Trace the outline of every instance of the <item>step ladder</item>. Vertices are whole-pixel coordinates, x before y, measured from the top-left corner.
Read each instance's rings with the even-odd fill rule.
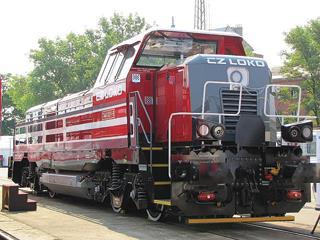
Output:
[[[9,183],[11,184],[4,184],[2,187],[2,210],[15,211],[36,211],[37,206],[37,202],[28,198],[28,194],[20,190],[19,189],[19,185]]]
[[[157,147],[155,146],[151,148],[146,147],[140,148],[144,151],[153,151],[152,157],[153,155],[152,163],[149,164],[149,168],[152,170],[152,174],[154,179],[154,203],[169,206],[171,205],[170,197],[171,199],[171,181],[168,175],[168,164],[167,157],[166,159],[167,154],[163,147]]]

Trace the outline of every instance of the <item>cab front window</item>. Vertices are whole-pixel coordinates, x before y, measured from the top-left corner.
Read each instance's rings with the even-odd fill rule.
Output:
[[[143,50],[136,64],[137,66],[142,67],[160,67],[166,64],[181,64],[187,57],[198,54],[217,54],[217,42],[212,40],[207,40],[199,39],[195,38],[190,35],[170,35],[162,32],[160,33],[158,32],[150,37],[145,45]]]

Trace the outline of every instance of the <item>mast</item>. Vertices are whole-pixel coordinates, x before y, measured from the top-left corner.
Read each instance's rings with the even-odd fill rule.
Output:
[[[2,133],[2,83],[3,77],[4,76],[0,75],[0,137]]]

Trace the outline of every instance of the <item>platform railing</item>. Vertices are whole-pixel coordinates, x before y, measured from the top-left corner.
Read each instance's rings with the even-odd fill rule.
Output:
[[[172,119],[177,116],[199,116],[203,119],[206,116],[218,116],[219,120],[219,123],[221,123],[221,117],[224,116],[237,116],[239,115],[241,111],[242,91],[242,85],[239,83],[228,82],[212,81],[206,81],[203,88],[202,106],[202,110],[201,113],[185,112],[176,112],[171,114],[168,121],[168,175],[170,179],[171,177],[171,151],[172,145],[171,141],[172,135]],[[224,85],[229,85],[231,89],[236,86],[239,91],[239,96],[238,109],[236,113],[214,113],[216,112],[209,113],[205,113],[204,110],[205,100],[207,87],[209,84]]]

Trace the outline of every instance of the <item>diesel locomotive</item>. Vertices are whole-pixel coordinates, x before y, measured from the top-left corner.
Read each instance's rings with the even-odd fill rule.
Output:
[[[15,126],[12,180],[22,186],[29,186],[36,192],[47,191],[51,197],[61,194],[70,195],[110,203],[115,213],[133,207],[146,211],[150,220],[157,221],[167,214],[179,216],[189,223],[196,223],[234,220],[236,215],[247,216],[250,221],[293,220],[286,213],[299,211],[310,198],[310,182],[319,182],[319,165],[309,163],[308,157],[303,156],[299,143],[312,141],[313,121],[307,116],[300,116],[301,91],[299,91],[298,113],[291,115],[280,115],[275,108],[275,94],[282,87],[299,87],[272,84],[270,71],[266,62],[260,58],[247,57],[244,50],[242,37],[234,33],[207,31],[182,31],[174,29],[153,28],[111,48],[108,52],[95,84],[91,89],[71,94],[59,99],[32,107],[26,113],[26,119]],[[292,119],[291,123],[285,124],[284,118]],[[277,133],[281,133],[280,142]]]

